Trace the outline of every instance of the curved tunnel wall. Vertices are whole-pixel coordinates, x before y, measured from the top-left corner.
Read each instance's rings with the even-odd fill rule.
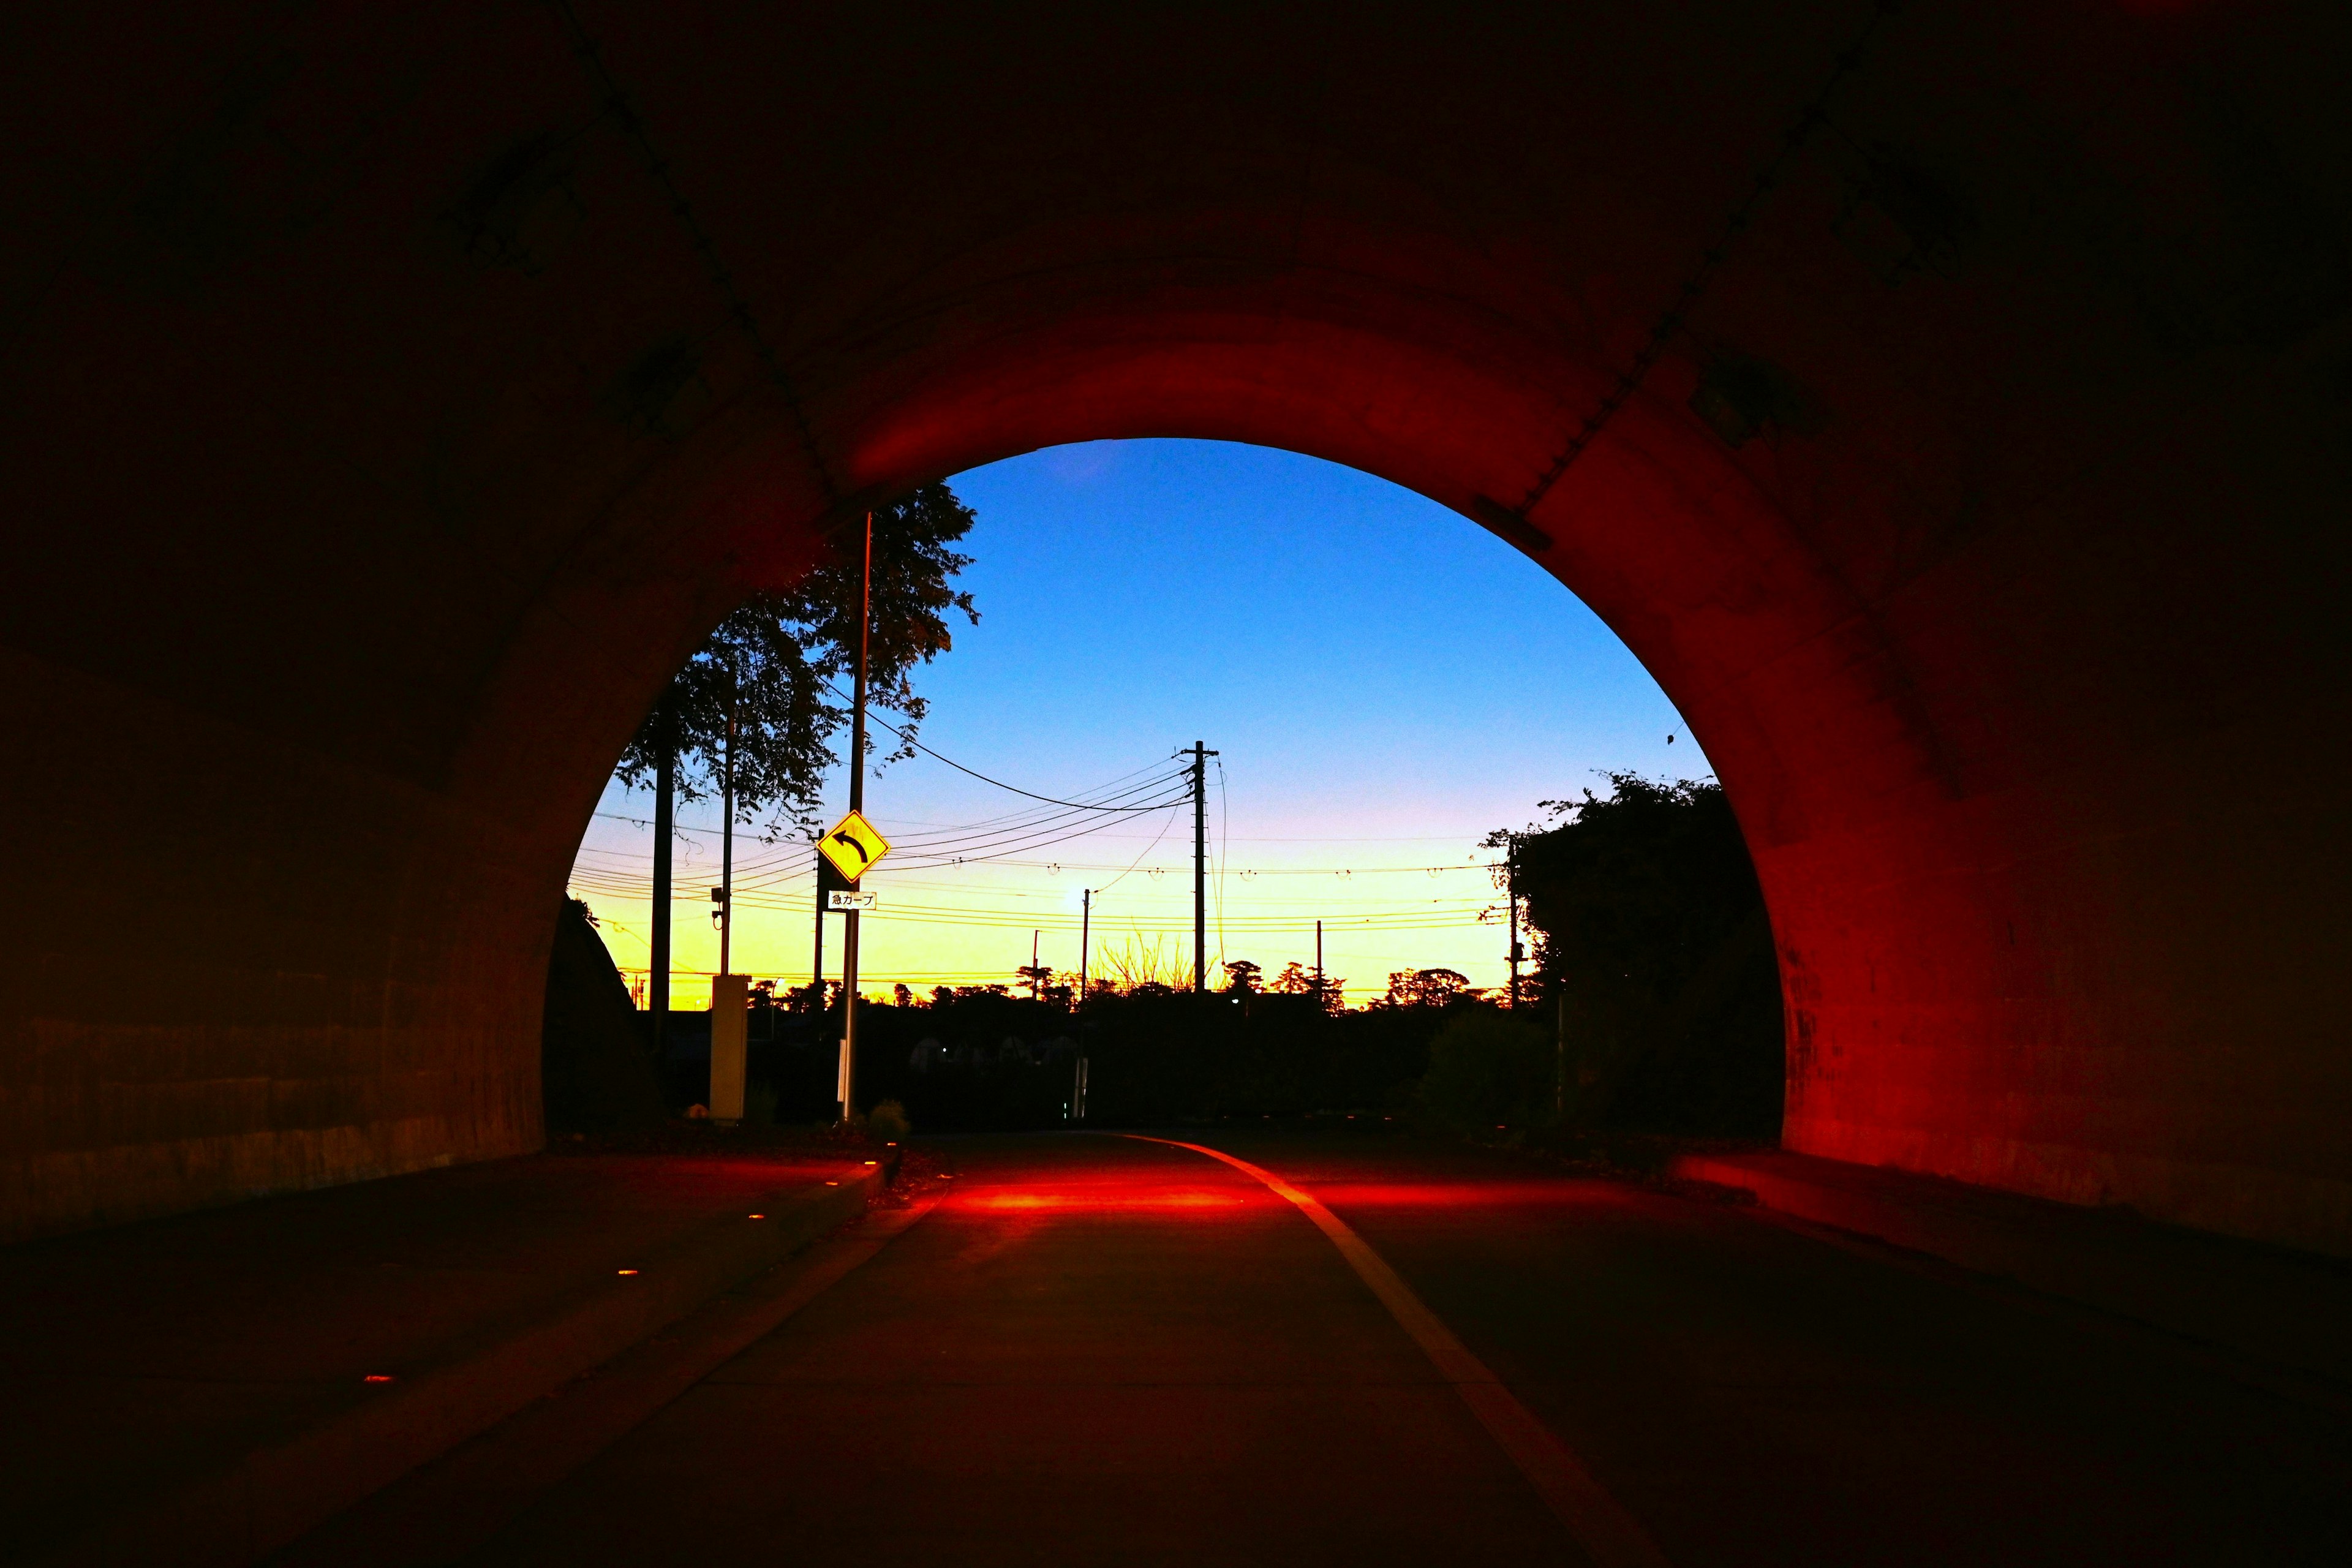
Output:
[[[17,1235],[537,1146],[537,1016],[556,893],[610,761],[670,668],[748,587],[789,577],[863,499],[1040,444],[1114,435],[1202,435],[1284,445],[1382,473],[1498,528],[1591,602],[1660,679],[1715,760],[1756,851],[1784,963],[1791,1146],[2352,1253],[2343,520],[2352,500],[2352,126],[2336,84],[2352,51],[2336,6],[2119,5],[1522,7],[1121,8],[1117,15],[788,16],[717,6],[267,14],[226,6],[77,11],[16,53],[0,371],[13,516],[0,647],[26,745],[0,780],[7,952],[25,965],[0,1008],[0,1208]],[[1571,464],[1557,462],[1653,342],[1655,365]]]

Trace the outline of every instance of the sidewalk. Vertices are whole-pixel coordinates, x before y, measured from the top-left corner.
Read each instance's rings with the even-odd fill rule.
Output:
[[[1666,1168],[1672,1176],[1749,1192],[1765,1207],[1937,1258],[2271,1363],[2352,1384],[2352,1263],[2154,1223],[2126,1211],[2080,1207],[1928,1176],[1782,1152],[1677,1155]]]
[[[0,1394],[11,1415],[0,1440],[0,1538],[11,1561],[245,1563],[856,1215],[880,1176],[857,1158],[548,1155],[406,1175],[0,1249]]]

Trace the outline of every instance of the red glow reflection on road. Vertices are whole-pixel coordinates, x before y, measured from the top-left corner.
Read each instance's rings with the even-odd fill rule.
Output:
[[[1002,1188],[967,1188],[950,1200],[958,1208],[1011,1215],[1151,1213],[1223,1215],[1268,1206],[1262,1194],[1243,1188],[1110,1182],[1087,1182]],[[1319,1182],[1308,1177],[1306,1184],[1324,1203],[1353,1208],[1462,1209],[1508,1207],[1618,1207],[1632,1200],[1631,1192],[1608,1183],[1564,1181],[1482,1182]]]
[[[1192,1187],[1139,1187],[1126,1184],[1089,1184],[1011,1190],[967,1190],[953,1200],[959,1208],[1028,1214],[1053,1212],[1074,1214],[1115,1213],[1200,1213],[1265,1206],[1252,1195],[1238,1190]]]
[[[1621,1205],[1629,1198],[1627,1190],[1601,1182],[1517,1182],[1325,1183],[1307,1179],[1302,1183],[1327,1205],[1362,1207],[1444,1207],[1465,1208],[1531,1205],[1605,1207]]]

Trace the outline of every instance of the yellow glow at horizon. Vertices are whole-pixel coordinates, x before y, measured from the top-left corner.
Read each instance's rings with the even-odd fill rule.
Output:
[[[1190,847],[1171,833],[1155,849],[1129,836],[1108,833],[1042,852],[1069,854],[1070,860],[875,868],[858,885],[879,898],[861,921],[861,994],[886,997],[900,983],[925,997],[934,985],[1020,984],[1013,971],[1028,963],[1034,931],[1041,963],[1074,979],[1080,963],[1081,889],[1096,887],[1088,974],[1106,977],[1122,956],[1132,963],[1157,950],[1161,973],[1189,965],[1192,942]],[[1356,1005],[1381,994],[1392,970],[1454,968],[1480,986],[1500,986],[1507,973],[1506,925],[1484,852],[1470,853],[1475,836],[1458,834],[1412,841],[1228,846],[1223,876],[1211,866],[1209,933],[1212,985],[1222,984],[1223,960],[1251,959],[1270,981],[1290,962],[1313,967],[1316,919],[1325,919],[1325,969]],[[812,847],[803,839],[767,845],[747,833],[737,837],[737,899],[732,946],[737,972],[790,987],[811,979],[815,896]],[[581,848],[572,887],[597,913],[608,949],[635,988],[642,986],[648,962],[650,833],[599,818]],[[707,904],[678,894],[717,881],[716,835],[691,834],[678,846],[674,878],[672,1007],[706,1008],[719,943]],[[825,978],[839,980],[843,921],[826,916]]]

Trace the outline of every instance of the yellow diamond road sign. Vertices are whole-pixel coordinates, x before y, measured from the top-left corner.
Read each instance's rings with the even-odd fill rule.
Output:
[[[889,851],[888,843],[859,812],[852,810],[819,842],[819,849],[845,879],[854,882]]]

